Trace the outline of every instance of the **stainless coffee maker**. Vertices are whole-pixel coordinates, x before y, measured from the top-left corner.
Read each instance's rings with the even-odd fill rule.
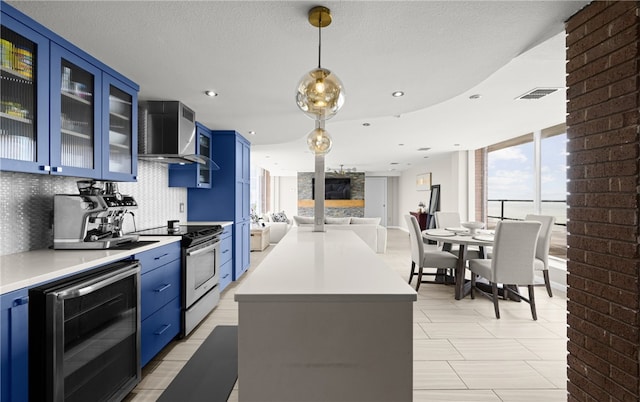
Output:
[[[54,249],[107,249],[126,243],[138,241],[138,234],[123,234],[122,227],[124,219],[128,211],[137,208],[137,203],[131,196],[123,195],[118,192],[117,183],[111,182],[106,182],[102,185],[93,180],[78,181],[78,187],[80,194],[60,194],[54,195]]]

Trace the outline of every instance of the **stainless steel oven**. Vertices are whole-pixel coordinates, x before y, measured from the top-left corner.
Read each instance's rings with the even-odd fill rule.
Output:
[[[31,401],[120,401],[131,391],[140,380],[140,299],[139,294],[140,266],[136,260],[126,260],[31,289],[29,293],[30,301],[29,306],[29,393]]]
[[[201,243],[184,248],[182,252],[183,264],[183,303],[184,307],[183,314],[183,335],[189,334],[197,325],[219,302],[220,294],[218,285],[219,281],[219,263],[220,241],[217,237]]]
[[[182,256],[182,315],[180,336],[183,337],[189,334],[215,307],[218,303],[220,298],[219,282],[220,238],[223,228],[219,225],[187,225],[174,227],[174,221],[170,221],[171,225],[162,227],[143,230],[136,233],[142,236],[181,236]]]

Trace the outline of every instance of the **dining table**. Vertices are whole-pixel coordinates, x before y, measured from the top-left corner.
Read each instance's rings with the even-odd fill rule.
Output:
[[[479,246],[480,258],[485,258],[485,247],[491,247],[494,243],[494,235],[493,231],[477,231],[474,233],[465,228],[461,227],[459,228],[448,228],[428,229],[421,232],[424,239],[434,241],[445,244],[454,244],[458,245],[458,258],[455,275],[455,299],[459,300],[465,297],[469,293],[471,286],[469,281],[465,281],[466,257],[467,251],[469,246]]]

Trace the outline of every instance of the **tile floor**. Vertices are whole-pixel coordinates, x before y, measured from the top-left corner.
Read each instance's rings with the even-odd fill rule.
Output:
[[[468,401],[485,402],[566,401],[566,296],[555,290],[553,298],[549,298],[544,287],[536,287],[536,298],[538,321],[532,321],[528,303],[500,302],[501,320],[495,318],[491,301],[479,295],[473,301],[468,297],[457,302],[453,297],[454,288],[450,285],[422,284],[414,308],[414,364],[413,401]],[[216,325],[237,324],[238,315],[237,306],[233,299],[236,283],[232,283],[223,293],[220,304],[189,337],[172,343],[143,369],[143,379],[125,401],[155,401]],[[409,238],[407,233],[397,229],[388,229],[388,252],[381,256],[402,278],[408,279],[410,263]],[[271,245],[264,252],[251,252],[251,266],[245,278],[275,246]],[[238,401],[237,383],[228,401]]]

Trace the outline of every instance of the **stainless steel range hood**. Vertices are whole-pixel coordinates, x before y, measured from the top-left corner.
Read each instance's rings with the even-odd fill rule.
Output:
[[[139,101],[139,108],[138,129],[139,134],[138,149],[138,158],[163,163],[199,163],[207,166],[214,171],[220,168],[206,156],[198,155],[196,151],[196,141],[195,112],[178,101]]]

